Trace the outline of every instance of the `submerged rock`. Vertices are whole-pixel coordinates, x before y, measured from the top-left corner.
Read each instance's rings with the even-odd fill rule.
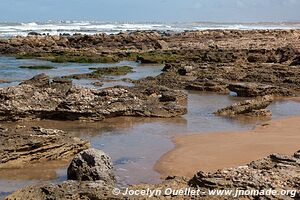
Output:
[[[270,95],[266,95],[266,96],[256,98],[256,99],[242,101],[234,104],[228,107],[221,109],[214,113],[214,114],[224,116],[234,116],[244,114],[242,115],[257,116],[272,116],[271,111],[264,109],[268,106],[273,102],[274,98]]]
[[[113,67],[95,68],[89,68],[90,70],[94,70],[90,73],[80,74],[75,74],[62,77],[64,78],[83,79],[99,79],[99,80],[103,79],[104,76],[118,76],[125,75],[129,73],[133,72],[132,67],[128,66],[122,66],[118,67]]]
[[[74,157],[69,166],[67,174],[68,174],[68,180],[87,181],[96,181],[100,180],[105,182],[108,183],[114,183],[115,179],[113,173],[113,168],[112,163],[110,157],[106,155],[103,151],[95,149],[88,149],[81,152]]]
[[[153,93],[149,92],[148,87],[116,87],[98,90],[96,89],[79,87],[73,86],[71,81],[64,79],[55,79],[51,82],[48,76],[40,74],[27,81],[22,82],[19,86],[4,88],[0,88],[0,121],[14,121],[24,119],[43,119],[78,120],[89,120],[98,121],[108,117],[125,116],[160,117],[175,117],[186,113],[187,95],[181,91],[173,90],[163,87],[153,86]],[[167,95],[173,98],[160,98]]]

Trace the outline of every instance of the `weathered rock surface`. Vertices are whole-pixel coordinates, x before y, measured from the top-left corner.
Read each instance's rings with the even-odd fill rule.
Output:
[[[256,199],[260,200],[291,199],[300,199],[299,185],[300,173],[300,160],[298,151],[292,156],[277,154],[273,154],[258,161],[254,161],[247,165],[242,167],[223,169],[213,173],[209,173],[200,171],[194,177],[190,179],[182,177],[168,177],[163,183],[156,185],[147,184],[130,186],[131,189],[137,190],[158,189],[162,191],[168,188],[172,188],[173,190],[185,188],[198,189],[201,191],[199,196],[170,196],[163,195],[150,198],[151,199],[231,199]],[[81,182],[77,181],[67,181],[57,185],[52,184],[48,185],[28,187],[17,191],[8,197],[7,200],[18,199],[93,199],[150,199],[147,196],[131,196],[113,195],[112,192],[114,186],[103,181],[94,181],[96,182],[85,181]],[[243,196],[233,197],[235,190],[269,190],[270,188],[279,192],[282,190],[290,190],[289,195],[283,196]],[[216,189],[225,190],[233,190],[233,194],[225,196],[209,196],[207,191]]]
[[[36,35],[25,37],[19,37],[7,39],[0,39],[0,53],[17,55],[22,58],[32,57],[57,62],[116,62],[122,60],[133,60],[145,63],[167,63],[163,74],[155,78],[136,81],[137,85],[157,85],[180,89],[187,89],[225,93],[229,90],[237,90],[240,95],[252,97],[270,94],[282,96],[290,96],[300,92],[300,74],[299,61],[300,53],[299,30],[251,30],[247,31],[235,30],[213,30],[209,31],[194,31],[179,33],[163,33],[152,31],[140,31],[129,33],[122,33],[115,35],[100,34],[88,36],[84,35],[62,36],[44,36]],[[94,74],[87,74],[83,77],[100,78]],[[243,83],[243,87],[237,86],[236,83]],[[77,75],[73,78],[79,78],[83,75]]]
[[[296,199],[300,198],[299,184],[300,172],[299,173],[300,165],[300,159],[294,155],[295,156],[290,156],[277,154],[273,154],[268,157],[257,161],[252,162],[248,165],[243,167],[220,170],[218,172],[212,173],[198,172],[189,182],[190,186],[199,188],[204,190],[211,189],[235,189],[246,190],[244,189],[252,190],[273,189],[278,191],[285,190],[292,190],[297,191],[295,197],[269,196],[256,197],[256,199]]]
[[[214,114],[224,116],[234,116],[239,115],[258,116],[272,116],[271,111],[264,109],[267,107],[272,103],[274,99],[273,96],[267,95],[265,96],[256,98],[256,99],[242,101],[234,104],[225,108],[219,110],[214,113]]]
[[[53,160],[61,160],[68,159],[79,152],[85,149],[89,148],[89,142],[83,140],[79,138],[70,136],[65,132],[60,130],[52,129],[46,129],[39,127],[33,127],[32,130],[27,130],[26,127],[20,127],[13,129],[2,127],[0,130],[0,168],[14,168],[23,167],[26,165],[30,165],[36,162],[48,161]]]
[[[231,83],[233,84],[229,84],[228,88],[232,91],[236,93],[237,93],[238,96],[243,97],[253,97],[266,95],[273,94],[284,96],[289,96],[292,94],[291,93],[288,89],[275,86],[271,85],[262,84],[254,83]]]
[[[72,36],[65,35],[59,36],[44,36],[35,34],[25,37],[17,37],[0,40],[0,53],[5,54],[14,54],[23,52],[27,53],[38,52],[43,52],[47,53],[52,52],[62,53],[69,52],[80,52],[87,51],[89,54],[114,52],[142,51],[165,50],[171,50],[186,49],[190,50],[197,49],[250,49],[249,54],[244,58],[252,62],[257,61],[270,61],[277,60],[283,62],[287,60],[293,55],[294,51],[290,50],[288,51],[283,47],[288,46],[299,46],[299,30],[211,30],[204,31],[192,31],[180,33],[173,32],[163,33],[152,31],[138,31],[130,33],[126,32],[113,35],[104,34],[88,35],[84,35],[76,34]],[[218,60],[218,56],[211,54],[204,57],[208,60]],[[277,49],[277,56],[270,54],[268,50]],[[234,59],[237,57],[231,53],[229,59]]]
[[[298,78],[300,75],[300,68],[296,67],[290,67],[285,64],[255,63],[199,63],[193,61],[193,62],[170,63],[166,65],[161,75],[153,78],[145,78],[134,82],[138,85],[163,85],[171,88],[204,91],[223,93],[227,93],[230,91],[236,92],[238,96],[245,97],[253,97],[271,94],[279,96],[292,96],[296,94],[300,91],[300,82]],[[185,68],[188,67],[188,74]]]
[[[154,86],[149,89],[145,87],[116,87],[99,90],[88,88],[76,87],[72,85],[71,81],[63,79],[55,79],[51,82],[46,75],[42,74],[22,83],[18,86],[0,89],[0,120],[5,121],[9,120],[12,121],[24,119],[53,119],[76,120],[91,120],[98,121],[108,117],[123,116],[158,117],[172,117],[182,115],[187,112],[186,105],[187,96],[183,92],[171,90],[164,87]],[[170,98],[165,98],[167,96]]]
[[[68,168],[67,175],[68,173],[68,180],[87,181],[96,181],[100,180],[105,182],[114,184],[115,180],[113,173],[113,168],[112,163],[110,157],[106,155],[103,151],[95,149],[88,149],[81,152],[74,157],[70,164]]]
[[[72,200],[87,199],[91,200],[92,199],[96,200],[109,199],[123,199],[122,195],[118,196],[112,194],[113,186],[105,183],[104,181],[86,181],[82,182],[76,181],[66,181],[62,183],[57,185],[54,184],[38,186],[30,186],[26,188],[17,191],[5,199],[10,200],[21,200],[25,199],[30,200],[42,200],[51,199]]]

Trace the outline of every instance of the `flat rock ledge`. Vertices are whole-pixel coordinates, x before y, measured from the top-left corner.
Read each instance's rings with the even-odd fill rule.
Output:
[[[273,101],[274,99],[272,95],[267,95],[265,96],[256,98],[251,100],[247,100],[239,102],[225,108],[219,110],[214,113],[214,114],[222,116],[232,116],[243,115],[259,117],[260,116],[270,116],[272,115],[271,111],[266,109]]]
[[[21,120],[44,119],[71,120],[78,120],[99,121],[109,117],[124,116],[155,117],[173,117],[185,114],[187,110],[186,106],[187,102],[187,95],[181,91],[168,89],[168,88],[159,86],[147,87],[123,87],[119,86],[100,90],[73,86],[71,81],[66,79],[58,78],[52,80],[44,74],[40,74],[29,80],[23,82],[17,86],[0,89],[0,121],[14,121]]]
[[[78,181],[72,180],[66,181],[60,184],[53,184],[38,186],[31,186],[17,191],[6,198],[7,200],[32,199],[93,199],[169,199],[229,199],[256,199],[260,200],[291,199],[300,199],[299,185],[300,175],[300,150],[293,155],[273,154],[265,158],[252,162],[245,166],[220,170],[213,173],[209,173],[201,171],[196,174],[191,179],[183,177],[167,177],[163,183],[156,185],[147,184],[130,186],[130,189],[139,190],[145,190],[149,188],[151,190],[158,189],[163,191],[168,188],[177,189],[188,188],[201,190],[200,196],[168,196],[164,195],[160,196],[155,196],[151,198],[138,196],[125,196],[111,194],[115,186],[113,183],[100,180],[92,181]],[[286,190],[295,191],[294,193],[286,196],[240,196],[237,198],[230,196],[208,196],[208,191],[213,189],[230,190],[266,190],[271,189],[279,191]]]
[[[60,130],[52,129],[46,129],[39,127],[33,127],[32,130],[27,130],[26,127],[19,127],[13,130],[5,127],[0,127],[0,169],[11,168],[21,168],[27,165],[31,165],[37,162],[42,162],[54,160],[67,160],[79,152],[90,147],[89,141],[85,141],[79,138],[70,136],[65,132]]]

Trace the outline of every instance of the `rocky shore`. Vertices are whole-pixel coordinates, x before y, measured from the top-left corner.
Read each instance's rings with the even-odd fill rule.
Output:
[[[112,165],[109,158],[104,152],[93,149],[89,149],[78,154],[71,163],[68,170],[68,176],[69,180],[57,185],[53,184],[38,186],[31,186],[17,191],[6,198],[7,200],[28,199],[123,199],[192,199],[239,199],[243,198],[252,199],[296,199],[300,198],[299,187],[300,152],[299,151],[292,155],[273,154],[260,160],[254,161],[245,166],[241,167],[224,169],[213,173],[208,173],[200,171],[190,179],[182,177],[169,177],[162,183],[158,185],[143,185],[129,186],[133,190],[159,190],[163,191],[168,188],[177,189],[189,188],[195,190],[200,189],[201,193],[197,196],[164,195],[166,194],[155,196],[150,198],[146,196],[134,196],[119,194],[114,194],[115,183],[112,173]],[[272,189],[280,191],[283,190],[295,191],[285,196],[272,195],[268,196],[264,195],[260,196],[226,196],[209,196],[207,191],[215,189],[240,190],[255,190]]]
[[[150,88],[138,86],[130,88],[128,87],[116,87],[99,90],[73,86],[71,81],[66,79],[56,78],[52,80],[44,74],[40,74],[29,80],[22,82],[19,86],[4,88],[0,88],[0,121],[7,121],[28,120],[39,119],[76,120],[99,121],[109,117],[124,116],[153,117],[173,117],[185,114],[186,110],[187,98],[186,94],[180,91],[171,90],[165,87],[155,86]]]
[[[144,63],[166,63],[163,74],[154,78],[148,78],[136,81],[137,85],[157,85],[180,89],[185,89],[223,93],[233,91],[239,96],[252,97],[273,94],[281,96],[292,96],[299,93],[300,83],[298,78],[300,74],[299,59],[300,55],[299,51],[300,45],[299,39],[300,35],[300,30],[253,30],[249,31],[233,30],[213,30],[209,31],[194,31],[179,33],[144,32],[122,33],[115,35],[98,34],[91,36],[82,35],[66,36],[38,36],[19,37],[0,40],[0,54],[18,56],[18,58],[34,58],[56,62],[116,62],[122,60],[132,60]]]
[[[130,60],[142,63],[155,63],[166,64],[161,75],[135,80],[123,80],[133,83],[133,87],[118,86],[99,90],[74,86],[71,79],[96,79],[95,84],[100,85],[104,75],[123,75],[132,71],[131,67],[125,66],[121,68],[93,68],[90,74],[75,74],[71,76],[51,78],[44,74],[40,74],[15,86],[0,89],[0,121],[39,120],[48,119],[65,120],[100,121],[106,118],[121,116],[148,117],[174,117],[187,114],[187,95],[183,90],[191,90],[229,94],[239,97],[247,97],[248,100],[242,101],[226,108],[218,110],[215,114],[225,116],[248,115],[254,117],[272,115],[267,109],[274,97],[296,97],[300,91],[300,30],[253,30],[249,31],[227,30],[212,30],[210,31],[194,31],[178,33],[163,33],[152,31],[144,32],[122,33],[114,35],[100,34],[95,35],[51,36],[34,35],[4,39],[0,39],[0,54],[15,56],[20,59],[33,58],[59,63],[67,62],[88,63],[111,63],[123,60]],[[159,188],[197,188],[205,192],[211,189],[260,189],[265,188],[299,190],[294,199],[300,198],[299,189],[299,178],[300,162],[299,151],[292,156],[273,154],[261,160],[252,162],[246,166],[221,170],[209,173],[200,171],[191,178],[177,177],[168,177],[161,185],[142,185],[130,186],[134,189]],[[68,172],[68,181],[58,184],[26,187],[12,194],[6,199],[141,199],[140,197],[118,196],[112,194],[115,182],[109,157],[103,152],[88,150],[77,155],[71,163]],[[13,129],[0,127],[1,150],[0,155],[1,159],[0,168],[19,167],[37,162],[69,158],[79,152],[90,147],[88,142],[70,135],[63,131],[38,127],[21,127]],[[250,197],[250,199],[278,199],[274,196],[269,197]],[[203,194],[199,199],[211,199],[215,198]],[[170,199],[170,196],[160,196],[153,199]],[[281,199],[290,199],[288,196]]]

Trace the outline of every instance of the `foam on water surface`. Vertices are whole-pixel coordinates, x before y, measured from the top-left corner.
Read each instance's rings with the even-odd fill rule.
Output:
[[[25,23],[0,23],[0,37],[27,36],[29,32],[36,32],[42,34],[56,35],[61,34],[73,34],[78,33],[91,35],[90,34],[100,33],[115,34],[122,32],[142,30],[171,31],[179,32],[191,30],[200,30],[223,29],[248,30],[257,29],[300,29],[300,23],[210,23],[206,22],[184,23],[126,23],[115,22],[111,23],[95,22],[75,22],[70,21],[54,22],[50,21],[50,22],[39,23],[35,22]]]

